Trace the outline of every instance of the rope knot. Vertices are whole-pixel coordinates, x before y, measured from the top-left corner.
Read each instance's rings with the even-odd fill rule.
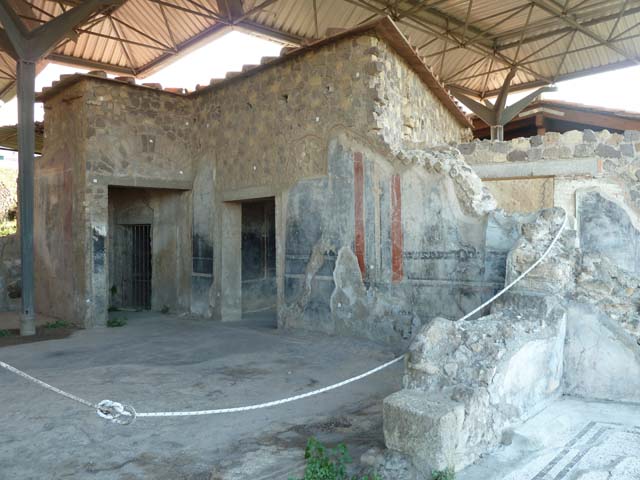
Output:
[[[117,424],[126,425],[133,423],[136,417],[136,410],[131,406],[108,400],[103,400],[97,404],[96,409],[98,416]]]

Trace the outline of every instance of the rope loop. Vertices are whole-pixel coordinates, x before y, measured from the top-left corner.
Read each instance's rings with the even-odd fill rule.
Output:
[[[132,424],[135,420],[137,415],[135,409],[131,406],[106,399],[99,402],[96,406],[96,412],[99,417],[109,420],[114,423],[122,425],[127,425]]]

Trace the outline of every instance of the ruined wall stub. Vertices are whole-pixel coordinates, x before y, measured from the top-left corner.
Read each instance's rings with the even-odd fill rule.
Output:
[[[607,131],[595,132],[588,130],[583,132],[550,133],[528,139],[521,138],[506,142],[476,141],[460,145],[461,151],[481,176],[507,185],[514,194],[509,199],[517,209],[522,207],[521,195],[530,193],[530,181],[543,175],[552,189],[553,205],[563,207],[575,221],[575,236],[573,248],[579,248],[572,263],[559,262],[549,270],[543,266],[535,270],[521,287],[541,295],[554,293],[560,285],[567,285],[567,330],[565,391],[569,394],[610,400],[621,399],[638,401],[637,383],[628,374],[640,368],[640,312],[640,189],[638,181],[640,169],[640,132],[628,131],[623,134],[612,134]],[[522,261],[536,256],[539,252],[518,251]],[[507,271],[507,278],[513,278],[519,273]]]

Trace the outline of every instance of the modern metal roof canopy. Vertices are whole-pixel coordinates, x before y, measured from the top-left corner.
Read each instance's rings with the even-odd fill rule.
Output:
[[[387,15],[394,19],[444,84],[469,95],[482,98],[498,94],[507,76],[514,66],[518,67],[510,89],[531,88],[594,72],[640,64],[640,0],[243,0],[127,0],[122,4],[97,12],[74,30],[74,34],[62,41],[45,59],[90,68],[144,77],[200,43],[235,28],[249,31],[291,44],[298,45],[323,37],[328,29],[353,27],[378,15]],[[76,0],[1,0],[14,8],[28,27],[32,29],[60,15],[71,7],[83,2]],[[6,97],[13,94],[15,63],[8,55],[0,54],[0,94]]]

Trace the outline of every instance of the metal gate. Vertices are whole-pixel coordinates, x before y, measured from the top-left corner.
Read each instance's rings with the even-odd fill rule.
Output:
[[[147,309],[151,309],[151,280],[152,276],[151,269],[151,224],[127,225],[129,231],[131,250],[131,306],[136,308]]]

